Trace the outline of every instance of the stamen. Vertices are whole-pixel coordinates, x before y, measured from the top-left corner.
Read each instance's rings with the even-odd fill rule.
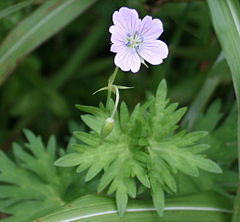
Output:
[[[141,37],[142,36],[139,36],[138,32],[133,33],[135,34],[127,34],[127,38],[126,39],[127,41],[126,46],[133,49],[138,50],[139,50],[140,46],[143,41]]]

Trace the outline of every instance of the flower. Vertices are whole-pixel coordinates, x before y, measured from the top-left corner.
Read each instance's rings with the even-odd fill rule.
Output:
[[[119,10],[114,12],[112,17],[114,26],[113,24],[109,29],[110,34],[111,32],[111,41],[112,43],[110,51],[116,53],[114,60],[115,65],[119,67],[121,70],[126,71],[138,72],[142,62],[144,65],[146,60],[149,64],[157,65],[161,64],[168,54],[168,48],[166,44],[162,41],[157,38],[162,34],[163,30],[162,22],[158,19],[154,19],[150,16],[146,16],[141,20],[138,15],[137,11],[134,9],[130,9],[126,7],[121,7]]]

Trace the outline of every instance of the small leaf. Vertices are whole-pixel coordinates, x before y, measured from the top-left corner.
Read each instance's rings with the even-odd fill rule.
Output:
[[[214,162],[212,160],[206,159],[200,156],[199,157],[195,157],[194,160],[195,164],[200,168],[209,172],[216,173],[222,173],[222,169]]]
[[[26,137],[29,142],[30,143],[25,144],[26,147],[30,149],[35,156],[36,157],[40,156],[44,153],[44,149],[43,144],[41,138],[35,136],[30,130],[24,129],[24,133]]]
[[[105,117],[101,118],[102,117],[97,117],[99,118],[89,115],[82,115],[81,117],[84,123],[92,130],[99,134],[100,134],[102,127],[103,124],[105,120]]]
[[[193,154],[198,154],[203,152],[209,149],[210,147],[210,145],[206,144],[198,144],[200,145],[196,145],[192,147],[188,148],[185,148]]]
[[[125,130],[125,128],[129,120],[129,112],[127,106],[125,102],[122,102],[120,108],[120,122],[122,130]]]
[[[71,153],[69,154],[68,154],[58,159],[54,164],[55,165],[61,167],[70,167],[75,166],[80,164],[82,160],[81,159],[81,154],[79,153]]]
[[[76,108],[84,112],[89,113],[95,115],[99,113],[99,109],[95,107],[91,106],[80,105],[78,104],[74,106],[76,107]]]
[[[201,138],[206,136],[207,134],[208,136],[208,132],[204,131],[198,131],[194,132],[191,132],[183,136],[185,137],[181,138],[183,139],[179,141],[178,145],[180,146],[191,145],[195,143],[201,139]]]
[[[97,135],[91,135],[91,134],[80,131],[76,131],[73,133],[76,138],[85,143],[93,147],[97,147],[99,144],[100,140],[101,139],[95,136]]]
[[[98,186],[98,192],[100,192],[106,188],[110,183],[114,177],[115,175],[113,171],[109,171],[105,172],[101,178],[100,182]]]
[[[137,191],[136,186],[134,179],[130,178],[129,178],[125,180],[125,182],[127,190],[128,195],[132,198],[135,198],[136,196]]]
[[[142,184],[148,188],[150,188],[150,183],[147,175],[147,171],[146,173],[142,168],[137,165],[133,167],[133,171],[138,179]]]
[[[116,191],[116,199],[117,207],[120,217],[123,217],[127,206],[128,201],[128,197],[127,193],[124,189],[120,189]]]
[[[162,188],[156,181],[152,180],[151,179],[152,189],[152,193],[153,203],[156,209],[158,214],[160,215],[158,216],[162,216],[163,215],[164,205],[164,193]]]
[[[102,169],[101,163],[100,162],[96,163],[97,164],[91,166],[88,171],[85,178],[85,181],[88,181],[95,177]]]
[[[53,136],[51,136],[48,141],[47,148],[46,147],[47,151],[52,158],[55,159],[56,151],[56,145],[57,147],[56,142],[56,138]]]
[[[156,99],[159,101],[164,101],[166,100],[167,92],[167,86],[166,81],[165,79],[161,81],[157,89],[156,95]]]

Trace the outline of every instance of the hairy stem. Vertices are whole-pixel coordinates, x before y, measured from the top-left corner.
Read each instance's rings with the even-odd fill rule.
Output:
[[[108,90],[107,99],[107,103],[106,107],[109,107],[109,104],[111,97],[112,90],[113,84],[119,69],[119,67],[116,67],[114,70],[113,74],[109,77],[108,82]]]
[[[111,118],[114,118],[115,113],[116,113],[119,102],[119,98],[120,98],[119,94],[119,90],[115,85],[114,87],[116,96],[114,108],[111,115]]]

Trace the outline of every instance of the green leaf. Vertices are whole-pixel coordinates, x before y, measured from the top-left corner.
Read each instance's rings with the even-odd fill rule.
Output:
[[[201,142],[210,144],[211,148],[206,152],[209,157],[216,160],[224,167],[229,168],[233,164],[236,159],[237,151],[237,137],[236,133],[237,129],[237,111],[236,106],[233,106],[231,110],[225,118],[218,118],[212,127],[212,123],[214,120],[213,115],[219,116],[218,110],[221,108],[215,109],[217,102],[214,102],[204,116],[202,113],[202,117],[197,120],[194,129],[199,130],[206,128],[211,130],[207,136],[202,138]]]
[[[221,103],[220,100],[215,100],[210,106],[207,111],[205,115],[203,115],[199,116],[195,123],[194,130],[206,130],[209,132],[213,131],[216,127],[222,116],[222,115],[220,112],[221,107]]]
[[[159,85],[156,93],[156,108],[157,110],[161,110],[161,109],[165,108],[165,107],[167,103],[166,99],[167,93],[167,88],[166,81],[164,80],[162,80]]]
[[[125,130],[128,122],[129,120],[129,112],[127,106],[125,102],[122,102],[120,108],[120,123],[123,130]]]
[[[116,192],[116,200],[117,206],[119,213],[120,216],[122,217],[124,215],[126,207],[127,207],[128,197],[126,190],[122,189],[118,189]]]
[[[75,105],[76,108],[84,112],[85,112],[95,115],[99,113],[99,109],[95,107],[92,106],[78,105],[79,104]]]
[[[100,143],[100,136],[99,138],[95,136],[97,135],[92,135],[84,132],[78,131],[77,131],[73,133],[76,138],[85,143],[91,145],[89,146],[97,147]]]
[[[96,164],[91,166],[88,171],[85,177],[85,181],[88,181],[94,178],[102,169],[102,162],[101,164],[100,162]]]
[[[210,9],[212,20],[213,25],[222,48],[226,59],[228,64],[231,71],[235,93],[237,101],[238,113],[238,129],[237,133],[238,137],[238,167],[240,168],[240,125],[239,127],[240,121],[240,74],[239,76],[240,70],[240,27],[240,2],[237,0],[224,0],[220,1],[216,0],[208,0],[207,2]],[[240,215],[240,207],[239,209],[240,201],[240,190],[238,187],[237,194],[234,209],[233,215],[232,222],[236,222],[239,221]],[[240,169],[237,170],[240,178]]]
[[[18,25],[7,37],[1,45],[0,50],[0,85],[6,79],[8,75],[15,67],[19,60],[20,60],[47,39],[53,35],[73,20],[87,8],[97,0],[70,0],[66,1],[62,0],[50,0],[52,1],[47,1],[34,12],[27,18]]]
[[[204,158],[200,156],[201,157],[195,157],[194,160],[195,164],[200,168],[206,171],[216,173],[222,173],[222,169],[214,162],[211,160]]]
[[[92,130],[96,132],[100,135],[103,124],[106,118],[104,117],[94,117],[90,115],[82,115],[81,117],[84,123]]]
[[[13,5],[4,9],[0,11],[0,19],[1,19],[10,15],[24,8],[29,6],[30,5],[34,3],[34,0],[26,0],[28,1],[23,1]]]
[[[111,133],[105,138],[100,139],[99,134],[105,120],[109,115],[107,112],[113,108],[113,102],[108,103],[109,107],[108,109],[101,105],[100,112],[90,108],[90,114],[83,115],[82,120],[90,127],[90,132],[78,132],[74,135],[86,144],[78,144],[72,145],[77,152],[72,154],[68,154],[60,158],[56,163],[58,166],[77,166],[77,173],[86,171],[85,181],[89,181],[99,176],[98,188],[98,192],[103,192],[106,188],[106,193],[110,195],[115,193],[117,206],[120,215],[123,215],[127,204],[128,197],[135,198],[140,186],[139,182],[147,188],[152,191],[152,196],[155,206],[158,210],[159,215],[163,214],[164,198],[164,192],[171,194],[177,192],[177,185],[175,180],[176,174],[180,171],[191,176],[195,177],[199,176],[199,168],[210,172],[219,173],[220,169],[217,165],[205,158],[205,156],[201,153],[210,147],[199,142],[208,132],[202,131],[188,133],[184,131],[174,133],[178,127],[178,123],[185,112],[185,108],[177,109],[177,104],[175,103],[168,105],[169,101],[166,97],[167,93],[166,82],[162,81],[159,86],[155,98],[150,97],[143,105],[137,104],[130,115],[125,103],[121,103],[120,113],[116,113],[116,117],[114,121],[114,126]],[[200,157],[206,165],[199,163]]]
[[[165,203],[164,196],[164,192],[160,184],[155,181],[155,179],[152,179],[151,181],[152,189],[152,193],[153,203],[156,209],[158,214],[161,216],[163,215],[164,207]]]
[[[59,159],[54,163],[56,166],[65,167],[70,167],[75,166],[80,164],[82,160],[81,158],[81,154],[79,153],[72,153],[68,154],[64,156]]]
[[[61,178],[58,169],[53,164],[56,157],[55,151],[56,145],[52,138],[48,144],[48,148],[45,147],[41,140],[41,138],[36,136],[28,130],[24,130],[29,142],[23,147],[15,143],[13,146],[15,158],[17,163],[15,163],[11,160],[2,152],[0,154],[0,179],[1,183],[0,188],[0,211],[12,215],[4,221],[17,221],[22,222],[31,221],[37,217],[43,215],[56,208],[65,204],[62,198],[63,192],[72,180],[68,175],[65,169],[64,182]],[[26,210],[30,211],[26,214]],[[31,149],[32,153],[29,152]]]
[[[127,211],[123,218],[119,218],[115,206],[114,201],[112,198],[96,195],[89,195],[79,198],[55,211],[55,212],[39,218],[33,221],[34,222],[40,221],[43,222],[52,222],[75,221],[92,222],[103,221],[120,222],[118,221],[135,222],[137,221],[142,222],[154,222],[158,221],[167,222],[196,222],[200,220],[206,222],[210,222],[214,221],[223,222],[229,221],[231,216],[232,202],[228,199],[214,193],[209,192],[196,195],[190,195],[172,198],[167,200],[165,209],[166,209],[164,216],[159,219],[159,218],[150,201],[142,200],[129,201]]]
[[[240,101],[240,75],[239,77],[240,70],[240,66],[239,62],[240,58],[240,12],[239,14],[240,8],[240,4],[238,0],[224,0],[220,1],[216,0],[208,0],[207,2],[210,9],[212,20],[213,25],[223,50],[226,59],[231,71],[235,90],[238,102]]]

